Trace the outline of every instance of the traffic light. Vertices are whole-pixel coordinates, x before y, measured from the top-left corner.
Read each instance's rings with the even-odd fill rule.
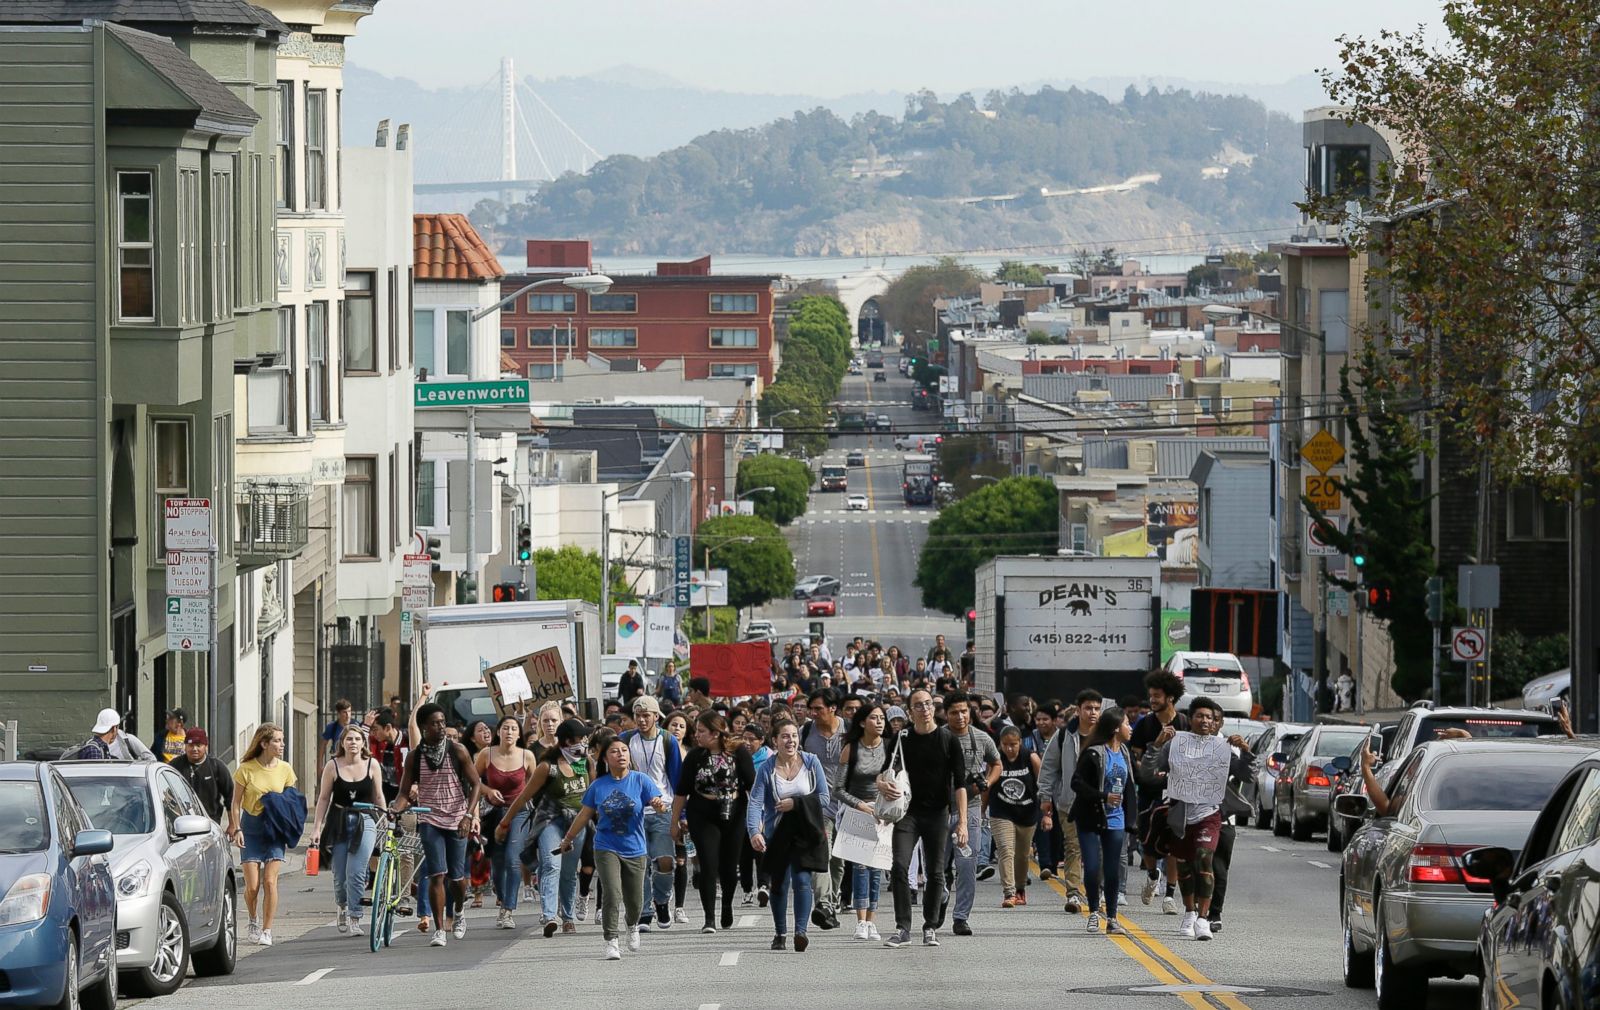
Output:
[[[522,524],[518,531],[518,539],[517,560],[520,565],[528,565],[531,561],[533,553],[531,543],[531,527],[527,524]]]
[[[478,602],[476,578],[469,574],[461,574],[456,581],[456,604],[474,604]]]
[[[1350,559],[1358,573],[1362,572],[1365,568],[1369,559],[1369,548],[1366,535],[1362,532],[1356,532],[1351,535],[1351,542]]]
[[[1442,577],[1437,575],[1429,578],[1426,583],[1427,600],[1426,605],[1427,616],[1430,623],[1438,624],[1443,621],[1444,611],[1444,590]]]
[[[975,638],[975,623],[977,615],[975,608],[969,608],[966,613],[965,622],[966,636],[969,640]]]
[[[437,572],[440,570],[440,564],[442,545],[441,537],[435,536],[428,536],[426,541],[427,547],[427,552],[430,558],[432,571]]]
[[[492,591],[492,603],[516,602],[520,598],[519,587],[517,583],[511,582],[503,582],[494,584]]]
[[[1359,595],[1365,602],[1365,610],[1376,611],[1382,608],[1387,608],[1392,602],[1392,590],[1386,587],[1370,586],[1362,589]]]

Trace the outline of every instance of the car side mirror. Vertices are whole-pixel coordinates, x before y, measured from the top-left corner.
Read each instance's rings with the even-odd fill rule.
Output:
[[[207,816],[190,814],[177,817],[172,823],[171,831],[174,836],[181,837],[193,837],[208,834],[215,823]]]
[[[1368,797],[1356,794],[1345,794],[1334,798],[1334,811],[1341,816],[1357,819],[1365,818],[1371,810],[1371,804]]]
[[[1351,759],[1347,756],[1337,756],[1329,761],[1326,766],[1341,774],[1349,772],[1352,766]]]
[[[74,838],[71,853],[72,857],[104,854],[111,852],[114,846],[114,837],[110,831],[101,829],[89,829],[78,832]]]
[[[1515,868],[1516,856],[1509,850],[1502,847],[1482,847],[1465,852],[1461,858],[1462,865],[1468,875],[1490,881],[1496,903],[1505,903],[1511,891],[1510,877]]]

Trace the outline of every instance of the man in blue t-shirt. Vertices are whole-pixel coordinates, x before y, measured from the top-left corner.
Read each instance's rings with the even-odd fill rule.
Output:
[[[317,766],[319,770],[336,751],[338,739],[351,721],[353,708],[352,703],[346,699],[340,699],[334,705],[334,719],[325,726],[320,736],[318,751]]]

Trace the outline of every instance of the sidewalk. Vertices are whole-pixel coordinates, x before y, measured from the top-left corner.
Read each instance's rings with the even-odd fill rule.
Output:
[[[315,929],[332,924],[336,914],[331,873],[325,872],[313,877],[304,873],[305,849],[288,850],[279,875],[279,897],[273,929],[273,940],[277,944],[296,939]],[[239,927],[238,956],[242,958],[266,949],[249,942],[246,931],[248,916],[243,890],[243,879],[241,873],[238,900]]]

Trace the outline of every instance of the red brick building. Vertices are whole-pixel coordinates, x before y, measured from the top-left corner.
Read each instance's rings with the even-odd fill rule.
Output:
[[[615,284],[604,294],[589,294],[554,285],[523,295],[501,312],[501,352],[517,362],[519,372],[532,378],[551,378],[553,368],[566,358],[594,356],[622,363],[617,367],[652,369],[668,360],[683,359],[686,379],[761,377],[763,385],[772,381],[777,366],[773,322],[773,275],[712,275],[709,255],[690,262],[659,262],[655,274],[611,274]],[[506,296],[537,279],[593,270],[590,242],[583,240],[528,240],[526,272],[505,277],[501,289]]]

